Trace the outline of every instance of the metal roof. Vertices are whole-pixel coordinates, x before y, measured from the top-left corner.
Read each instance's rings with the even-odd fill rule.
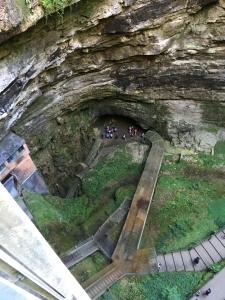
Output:
[[[13,133],[8,133],[0,142],[0,165],[2,164],[12,155],[23,145],[25,144],[25,140],[22,138]]]

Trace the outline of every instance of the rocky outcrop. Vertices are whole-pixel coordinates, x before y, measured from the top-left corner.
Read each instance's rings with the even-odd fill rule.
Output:
[[[13,36],[23,32],[27,30],[34,25],[41,19],[45,16],[46,17],[56,11],[62,15],[63,11],[66,6],[71,5],[80,1],[81,0],[72,0],[56,1],[32,0],[1,0],[0,5],[0,44],[7,40]]]
[[[28,28],[32,26],[39,20],[44,16],[44,11],[38,0],[30,0],[26,1],[20,0],[2,0],[0,4],[0,43],[8,39],[12,36],[19,33],[26,31]]]
[[[39,22],[36,26],[4,43],[0,48],[0,134],[3,135],[11,128],[24,136],[33,135],[46,129],[49,122],[68,113],[86,109],[93,118],[105,114],[115,114],[124,115],[134,119],[145,129],[153,128],[166,138],[181,145],[209,151],[219,139],[224,138],[225,104],[225,59],[224,55],[225,45],[225,0],[156,0],[104,0],[98,1],[82,0],[65,12],[63,19],[53,16]]]

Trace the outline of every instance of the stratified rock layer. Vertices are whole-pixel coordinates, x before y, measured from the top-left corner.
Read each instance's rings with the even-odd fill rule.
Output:
[[[40,22],[28,31],[13,38],[0,47],[0,97],[1,117],[0,126],[2,135],[12,127],[25,137],[41,131],[54,119],[70,111],[76,112],[82,109],[88,109],[93,117],[105,114],[115,114],[124,115],[134,119],[144,128],[153,128],[176,144],[187,146],[194,146],[198,149],[210,150],[219,139],[225,138],[224,128],[225,112],[225,2],[213,0],[150,0],[103,0],[99,1],[83,0],[66,11],[63,18],[53,16]]]

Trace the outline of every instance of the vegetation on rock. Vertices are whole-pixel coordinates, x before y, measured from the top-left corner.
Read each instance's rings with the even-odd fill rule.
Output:
[[[83,192],[82,196],[74,198],[68,198],[64,199],[59,197],[55,197],[50,195],[44,196],[28,192],[24,192],[24,199],[34,218],[35,223],[46,238],[59,254],[73,246],[96,232],[98,228],[107,218],[111,214],[116,210],[123,201],[126,196],[131,197],[135,189],[131,184],[136,183],[142,167],[140,164],[132,162],[132,158],[124,146],[116,150],[112,156],[106,158],[99,162],[95,168],[91,170],[84,180],[82,186]]]
[[[73,0],[41,0],[41,4],[42,4],[47,14],[49,14],[58,11],[61,13],[62,13],[65,7],[72,4],[73,2]]]
[[[65,196],[67,191],[73,183],[72,180],[77,172],[77,166],[79,162],[84,161],[93,143],[92,139],[93,137],[93,132],[91,126],[91,118],[86,111],[81,111],[76,114],[72,113],[68,113],[61,117],[53,120],[49,122],[45,129],[37,132],[35,135],[25,137],[29,142],[29,146],[31,150],[33,158],[38,168],[44,176],[51,193],[54,195]]]

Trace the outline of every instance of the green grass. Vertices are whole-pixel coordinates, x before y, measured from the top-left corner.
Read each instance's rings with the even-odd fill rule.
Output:
[[[214,167],[222,165],[224,165],[225,159],[225,142],[223,141],[221,141],[217,143],[214,149],[214,155],[206,154],[199,154],[199,163],[201,166],[208,167]]]
[[[182,176],[183,175],[172,175],[168,176],[162,176],[159,181],[156,196],[162,193],[169,198],[168,200],[161,208],[159,219],[160,225],[160,234],[156,244],[157,249],[161,251],[170,251],[186,247],[204,238],[211,232],[218,230],[218,226],[216,221],[217,215],[210,213],[209,206],[210,204],[216,211],[218,206],[217,182],[213,182],[209,185],[209,181],[198,179],[198,182],[194,179]],[[225,221],[225,215],[220,217]],[[223,198],[224,202],[225,205],[225,198]]]
[[[111,214],[116,210],[123,201],[126,196],[131,197],[134,192],[135,188],[131,186],[129,181],[132,176],[137,180],[142,168],[141,164],[133,163],[130,155],[123,146],[115,152],[113,156],[106,158],[98,163],[95,168],[91,170],[83,182],[83,195],[79,197],[63,199],[59,197],[55,197],[50,195],[44,196],[29,192],[24,193],[24,199],[34,218],[36,224],[46,238],[59,254],[95,233],[98,228],[107,218]]]
[[[132,199],[135,192],[136,188],[134,185],[130,185],[125,187],[124,186],[117,189],[116,194],[115,192],[115,197],[116,201],[118,201],[120,203],[126,198],[133,200]]]
[[[83,282],[90,278],[93,275],[98,272],[103,268],[108,265],[109,262],[107,258],[99,252],[97,252],[95,253],[79,263],[74,266],[70,268],[71,273],[74,275],[79,282]]]
[[[209,278],[209,275],[205,272],[200,272],[196,273],[192,272],[181,272],[177,273],[160,273],[155,275],[138,277],[127,277],[123,279],[119,282],[110,288],[100,299],[103,300],[128,300],[132,299],[145,300],[183,300],[188,298],[196,288]]]
[[[140,173],[140,165],[132,162],[131,156],[124,148],[117,151],[114,156],[106,160],[100,162],[95,169],[91,170],[88,175],[85,179],[83,186],[84,193],[89,197],[93,199],[93,200],[97,197],[99,197],[99,195],[105,187],[112,185],[120,179],[121,179],[125,176],[129,175],[129,177],[135,176]]]

